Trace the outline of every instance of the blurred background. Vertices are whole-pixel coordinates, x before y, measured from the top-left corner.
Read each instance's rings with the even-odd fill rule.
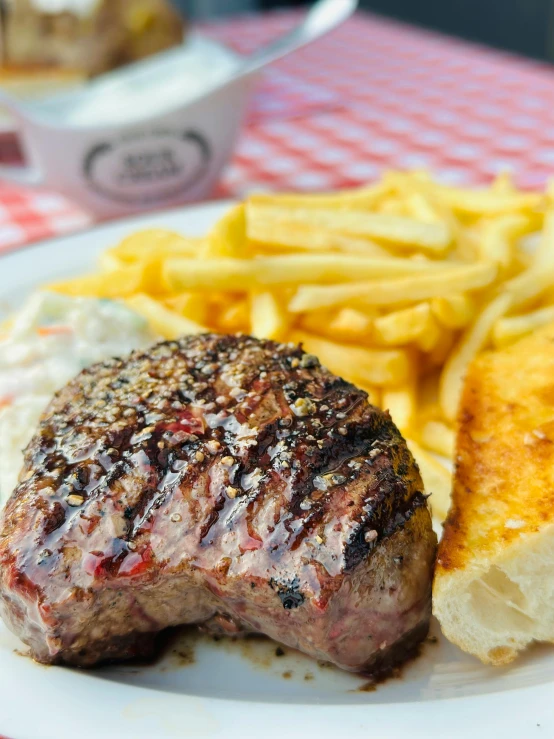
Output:
[[[240,198],[252,190],[328,190],[363,185],[388,169],[427,169],[442,182],[483,186],[500,172],[509,172],[521,188],[543,187],[554,169],[554,73],[554,0],[360,0],[359,11],[328,35],[263,70],[251,95],[238,137],[208,190],[190,199]],[[174,47],[188,43],[195,33],[245,56],[296,27],[310,4],[287,0],[0,0],[0,90],[24,99],[83,87],[99,74]],[[0,250],[86,226],[104,216],[51,179],[38,191],[7,180],[8,171],[0,169]],[[0,166],[26,160],[20,132],[0,113]],[[146,95],[144,108],[154,116],[156,107]]]
[[[475,41],[537,58],[554,60],[554,0],[450,0],[446,2],[442,0],[361,0],[360,8],[404,21],[420,25]],[[285,1],[281,0],[177,0],[175,4],[192,18],[208,18],[228,13],[301,6],[305,4],[296,0]]]

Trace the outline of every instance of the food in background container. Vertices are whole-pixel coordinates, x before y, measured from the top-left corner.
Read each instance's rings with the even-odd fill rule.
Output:
[[[0,46],[1,61],[0,85],[18,95],[31,96],[73,86],[92,76],[180,44],[184,34],[184,22],[167,0],[0,0],[0,12],[2,42]]]

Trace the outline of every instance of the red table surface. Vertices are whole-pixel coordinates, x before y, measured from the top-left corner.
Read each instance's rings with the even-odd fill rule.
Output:
[[[549,66],[358,12],[356,16],[318,42],[286,58],[268,70],[253,99],[251,111],[233,159],[225,171],[213,197],[240,197],[252,189],[324,190],[361,185],[388,168],[431,169],[441,180],[452,183],[484,184],[498,171],[511,170],[518,184],[527,188],[542,186],[554,168],[554,69]],[[92,224],[92,216],[54,192],[31,190],[0,183],[0,252],[31,241],[80,229]],[[244,16],[202,26],[202,31],[245,54],[298,23],[298,12],[281,12],[263,15]],[[13,140],[3,139],[5,159],[13,153]]]

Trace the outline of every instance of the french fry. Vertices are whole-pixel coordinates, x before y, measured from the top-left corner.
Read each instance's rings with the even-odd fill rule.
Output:
[[[441,218],[439,214],[428,197],[423,193],[419,191],[412,191],[407,194],[406,199],[408,214],[414,218],[423,222],[430,223],[440,222]]]
[[[263,244],[266,248],[271,247],[275,249],[292,249],[300,251],[334,251],[386,258],[391,254],[383,247],[368,239],[348,236],[325,229],[299,223],[285,223],[258,219],[249,224],[249,238],[256,244]]]
[[[186,335],[202,333],[208,330],[205,327],[180,315],[144,293],[139,293],[127,298],[127,305],[145,318],[153,329],[167,339],[174,339]]]
[[[393,216],[400,216],[404,217],[409,215],[405,204],[402,199],[396,196],[391,196],[383,199],[380,203],[376,204],[375,209],[374,209],[376,213],[392,215]]]
[[[450,505],[452,481],[452,476],[448,469],[443,465],[432,455],[426,451],[416,442],[411,439],[407,439],[407,444],[419,467],[421,475],[423,480],[425,492],[431,494],[430,503],[433,516],[440,522],[443,522],[447,516]]]
[[[429,420],[422,425],[419,434],[419,438],[421,445],[427,449],[451,460],[454,454],[455,435],[453,430],[443,422],[436,420]]]
[[[416,346],[423,352],[428,354],[435,351],[440,344],[444,331],[431,312],[430,314],[428,324],[423,333],[419,337],[416,342]]]
[[[412,358],[408,351],[397,349],[371,349],[336,343],[307,333],[295,331],[290,334],[290,339],[296,343],[302,343],[307,351],[318,356],[323,365],[327,366],[332,372],[348,378],[352,381],[359,380],[362,385],[394,386],[404,384],[410,376],[412,362]]]
[[[163,266],[163,281],[167,289],[174,291],[213,289],[236,290],[242,285],[258,286],[288,284],[295,285],[309,282],[320,283],[360,280],[385,276],[398,275],[438,273],[444,269],[441,265],[393,257],[379,258],[332,254],[291,254],[280,256],[258,256],[253,259],[235,259],[228,257],[213,259],[167,259]]]
[[[547,285],[552,284],[552,278],[554,271],[554,210],[550,209],[545,216],[543,226],[538,248],[530,269],[534,268],[537,277],[541,277],[541,285]]]
[[[256,194],[250,195],[247,201],[247,205],[262,206],[271,206],[293,208],[310,208],[335,210],[350,209],[371,209],[392,191],[392,184],[384,180],[375,185],[332,193],[326,193],[306,194],[302,193]]]
[[[372,316],[367,313],[348,307],[337,309],[325,309],[309,312],[301,316],[299,326],[303,329],[332,339],[336,341],[347,343],[359,343],[366,344],[370,342],[372,331]]]
[[[144,283],[144,269],[140,264],[114,270],[108,273],[92,274],[48,285],[46,289],[74,297],[91,297],[112,299],[128,297],[140,291]]]
[[[380,344],[389,345],[401,345],[416,341],[428,330],[433,320],[429,303],[420,303],[409,307],[388,313],[375,319],[373,327],[373,335]]]
[[[174,292],[180,292],[190,290],[208,290],[239,291],[247,285],[255,282],[256,269],[253,260],[228,258],[218,259],[169,259],[164,262],[162,273],[162,278],[168,290]]]
[[[367,305],[384,305],[397,303],[401,301],[418,301],[441,296],[445,294],[482,288],[492,283],[497,275],[497,269],[495,265],[484,263],[443,267],[427,274],[412,275],[388,280],[362,282],[326,286],[312,285],[301,286],[289,305],[291,312],[301,312],[314,309],[358,301]]]
[[[390,277],[398,275],[425,274],[432,272],[438,272],[442,269],[441,265],[433,262],[410,260],[390,256],[383,258],[348,255],[322,254],[312,254],[310,255],[285,255],[278,257],[258,257],[254,259],[256,273],[253,279],[260,284],[334,283],[344,281],[359,281],[381,277]]]
[[[493,327],[510,309],[514,309],[528,301],[539,296],[554,280],[554,211],[549,211],[545,218],[540,244],[532,264],[526,271],[504,284],[502,294],[498,296],[484,309],[475,322],[464,335],[456,349],[450,356],[444,367],[440,383],[441,406],[446,419],[454,421],[464,376],[470,361],[484,347],[492,332]]]
[[[257,271],[254,279],[261,284],[299,284],[312,282],[317,283],[335,283],[341,281],[359,281],[381,277],[388,277],[397,275],[420,274],[440,271],[441,266],[436,264],[392,257],[382,258],[365,257],[351,255],[315,254],[313,255],[289,255],[278,257],[259,257],[254,260]]]
[[[204,295],[198,292],[183,292],[164,299],[164,304],[170,309],[182,316],[198,323],[203,324],[207,321],[208,311],[208,304]]]
[[[441,201],[438,192],[438,186],[428,177],[427,173],[418,172],[404,173],[388,173],[388,177],[398,190],[402,193],[407,205],[408,213],[418,220],[431,223],[439,221],[443,222],[448,230],[452,239],[456,242],[453,249],[445,257],[457,255],[464,258],[468,256],[468,246],[467,233],[451,208]]]
[[[495,323],[492,333],[492,339],[495,346],[500,348],[512,343],[527,334],[549,323],[554,322],[554,306],[548,306],[523,315],[506,317],[500,319]]]
[[[210,259],[221,257],[235,257],[242,258],[248,256],[249,250],[246,235],[246,217],[244,204],[239,204],[230,209],[214,226],[208,236],[201,253],[201,258]]]
[[[521,212],[502,216],[482,223],[481,236],[479,244],[481,259],[497,264],[501,269],[508,269],[514,260],[514,239],[527,233],[532,229],[533,221]]]
[[[113,255],[126,262],[140,262],[153,256],[179,256],[197,256],[205,240],[201,238],[186,237],[174,232],[162,229],[148,229],[131,234],[125,238],[115,247],[111,250]]]
[[[420,348],[427,352],[426,357],[430,370],[436,367],[442,367],[454,347],[456,340],[456,335],[454,331],[442,328],[438,337],[431,346],[431,348],[426,350],[424,346],[420,342]]]
[[[436,190],[441,200],[456,212],[473,216],[485,216],[498,215],[523,211],[532,211],[540,208],[545,202],[544,196],[538,193],[509,192],[490,189],[465,189],[452,187],[440,186]]]
[[[289,326],[289,319],[285,309],[280,303],[274,294],[270,292],[262,292],[260,293],[253,293],[251,297],[250,307],[251,319],[250,317],[251,334],[256,337],[268,339],[279,340],[283,338]]]
[[[471,326],[466,331],[457,347],[449,357],[444,366],[440,381],[440,402],[442,410],[446,419],[453,422],[456,417],[458,402],[465,374],[470,363],[474,357],[485,345],[496,321],[508,311],[512,302],[512,295],[504,294],[499,296],[486,307]]]
[[[431,307],[433,314],[442,325],[448,328],[456,329],[465,327],[474,319],[477,307],[471,297],[464,293],[459,293],[452,295],[433,298],[431,302]]]
[[[416,416],[416,384],[415,375],[405,385],[394,388],[384,388],[382,395],[382,408],[389,411],[394,422],[403,434],[407,434],[414,424]]]
[[[120,269],[124,269],[127,265],[124,260],[121,259],[113,249],[108,249],[108,250],[101,252],[98,258],[97,263],[100,270],[107,272],[116,271]]]
[[[396,248],[403,247],[424,249],[437,254],[444,253],[450,245],[451,236],[448,227],[443,222],[423,223],[415,219],[401,216],[352,210],[328,210],[316,208],[277,207],[257,204],[250,201],[247,205],[247,232],[250,239],[252,224],[261,219],[265,222],[300,223],[349,235],[365,237],[394,244]]]
[[[359,341],[363,343],[367,343],[371,337],[372,331],[372,319],[370,315],[350,307],[344,307],[334,314],[329,324],[329,335],[336,339],[347,343]]]
[[[221,309],[215,318],[215,322],[221,331],[229,333],[234,333],[240,331],[248,331],[250,323],[250,308],[248,300],[243,298],[239,300],[235,298],[227,301],[226,306]]]

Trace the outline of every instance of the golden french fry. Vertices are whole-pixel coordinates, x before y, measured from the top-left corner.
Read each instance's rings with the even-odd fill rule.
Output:
[[[455,436],[454,431],[443,422],[436,420],[429,420],[422,425],[419,434],[419,440],[423,447],[451,460],[454,454]]]
[[[124,298],[140,291],[144,283],[144,269],[140,264],[114,270],[108,273],[92,274],[48,285],[46,289],[56,292],[75,297],[113,298]]]
[[[424,450],[419,444],[411,439],[407,439],[407,444],[419,467],[421,475],[423,480],[425,492],[431,494],[430,503],[433,516],[440,522],[444,521],[447,515],[450,504],[452,481],[452,473],[432,455]]]
[[[479,289],[491,284],[497,275],[497,269],[495,265],[484,263],[464,265],[446,266],[428,273],[413,275],[378,281],[373,281],[324,286],[314,285],[301,286],[289,305],[291,312],[301,312],[314,309],[358,301],[367,305],[382,305],[398,303],[400,301],[418,301],[462,291]]]
[[[434,222],[441,221],[445,223],[453,239],[457,242],[455,250],[462,255],[467,254],[467,246],[465,242],[466,233],[457,216],[449,206],[442,202],[438,194],[440,186],[433,182],[426,173],[391,173],[392,180],[398,190],[402,192],[407,204],[408,211],[413,217],[426,222]]]
[[[405,385],[394,388],[384,388],[382,395],[382,408],[389,411],[393,421],[404,435],[411,429],[416,417],[416,384],[414,375]]]
[[[433,263],[402,259],[390,256],[385,258],[331,254],[302,254],[273,257],[255,257],[254,262],[256,273],[253,279],[260,284],[334,283],[344,281],[359,281],[381,277],[389,277],[397,275],[422,274],[441,271],[441,266]]]
[[[456,340],[456,334],[451,330],[443,328],[440,332],[440,334],[431,346],[431,348],[426,350],[426,360],[429,366],[429,370],[438,367],[442,367],[447,359],[455,344]],[[420,348],[425,351],[425,347],[420,345]]]
[[[300,251],[336,251],[378,257],[390,257],[390,253],[386,249],[367,239],[349,236],[330,231],[325,228],[319,228],[299,223],[284,223],[267,220],[258,219],[249,224],[249,238],[257,244],[263,244],[266,248],[281,249],[292,249]]]
[[[545,202],[544,196],[538,193],[508,192],[491,189],[464,189],[452,187],[440,186],[436,190],[441,200],[455,211],[472,216],[500,215],[506,213],[512,213],[520,211],[530,211],[540,208]]]
[[[297,325],[302,329],[317,334],[334,338],[329,328],[331,323],[339,311],[335,309],[319,309],[300,315],[293,316],[297,321]]]
[[[247,205],[247,233],[250,238],[252,225],[257,219],[285,223],[300,223],[320,228],[326,228],[331,231],[385,241],[399,247],[419,248],[435,253],[444,253],[450,245],[451,236],[447,225],[442,222],[430,223],[423,223],[415,219],[401,216],[352,210],[327,210],[320,208],[277,207],[257,204],[250,201]]]
[[[479,243],[482,259],[495,263],[504,270],[513,260],[513,245],[500,218],[483,225],[481,238]],[[514,216],[505,216],[511,218]]]
[[[230,257],[215,259],[168,259],[164,262],[162,270],[162,278],[168,290],[175,292],[191,290],[218,290],[238,292],[255,282],[256,268],[253,260],[228,258]]]
[[[242,258],[248,256],[249,251],[246,233],[246,217],[244,204],[239,204],[230,209],[215,225],[209,234],[200,255],[205,259],[212,259],[220,257],[233,257]]]
[[[128,306],[144,317],[154,331],[160,334],[167,339],[174,339],[186,335],[202,333],[208,330],[205,327],[180,315],[144,293],[138,293],[126,299]]]
[[[285,309],[273,293],[269,292],[253,293],[250,299],[250,330],[252,335],[259,338],[278,340],[283,338],[289,326],[289,319]]]
[[[458,402],[465,373],[471,360],[486,344],[497,321],[505,315],[510,309],[514,309],[533,298],[537,297],[554,281],[554,211],[549,211],[545,217],[544,226],[538,250],[530,267],[526,271],[504,284],[503,293],[497,296],[482,312],[471,327],[466,331],[456,349],[450,356],[444,367],[440,383],[441,406],[446,419],[453,421],[456,415]]]
[[[554,322],[554,306],[548,306],[529,313],[517,316],[512,316],[499,319],[494,325],[492,333],[492,338],[496,347],[503,347],[517,340],[527,334],[547,324]]]
[[[235,259],[228,257],[213,259],[192,259],[182,258],[165,260],[163,267],[163,278],[166,289],[176,291],[218,289],[237,291],[247,286],[258,286],[288,284],[295,285],[309,282],[322,283],[363,280],[382,276],[437,273],[445,269],[437,264],[391,257],[379,258],[325,253],[327,254],[290,254],[279,256],[257,256],[253,259]]]
[[[447,296],[434,298],[431,301],[431,307],[433,314],[442,325],[448,328],[456,329],[465,327],[474,319],[476,312],[476,305],[474,300],[469,295],[462,293]]]
[[[118,270],[128,266],[125,261],[121,259],[113,249],[108,249],[108,250],[101,252],[97,259],[98,266],[102,271],[109,272]]]
[[[405,216],[409,215],[405,204],[402,199],[396,196],[390,196],[385,198],[375,206],[374,210],[376,213],[387,214],[394,216]]]
[[[538,275],[542,275],[544,282],[545,278],[550,285],[554,268],[554,210],[549,210],[545,215],[543,224],[543,228],[540,239],[538,248],[533,260],[532,265],[535,269]]]
[[[374,319],[373,332],[375,339],[380,343],[386,345],[401,345],[416,341],[429,329],[432,321],[431,309],[428,303],[420,303],[412,306],[389,313]]]
[[[267,193],[259,193],[250,195],[247,201],[247,205],[284,207],[291,208],[315,208],[319,209],[326,208],[330,210],[353,209],[369,209],[375,206],[380,200],[391,192],[393,186],[384,180],[371,186],[330,193],[305,194],[301,193],[281,193],[277,194]]]
[[[507,312],[512,302],[512,296],[506,293],[498,297],[489,304],[466,331],[457,347],[450,356],[444,366],[440,381],[440,401],[442,410],[446,419],[450,421],[455,421],[463,380],[468,366],[474,357],[485,345],[496,321]]]
[[[328,324],[329,330],[328,334],[337,340],[347,342],[345,343],[358,341],[367,342],[371,336],[372,330],[372,319],[368,314],[349,307],[345,307],[338,310]]]
[[[235,298],[228,301],[226,307],[222,307],[215,318],[215,322],[220,330],[224,332],[233,333],[240,331],[248,331],[250,323],[250,310],[248,300]]]
[[[406,199],[406,204],[409,215],[420,221],[428,223],[435,223],[441,221],[441,217],[425,193],[418,191],[412,191],[407,194]]]
[[[198,256],[200,249],[204,242],[204,238],[197,238],[185,237],[174,232],[163,229],[146,229],[129,235],[111,250],[114,255],[126,262],[136,262],[156,256],[167,255],[179,256],[178,255]]]
[[[371,349],[336,343],[307,333],[295,331],[290,335],[290,340],[299,343],[303,343],[305,349],[319,357],[320,361],[332,371],[352,382],[358,381],[363,385],[393,386],[404,384],[410,375],[413,359],[409,352],[399,349]]]
[[[370,340],[372,331],[372,316],[367,313],[348,307],[337,309],[323,309],[306,313],[300,318],[299,326],[309,332],[325,336],[339,342],[367,344]]]
[[[436,320],[431,312],[430,314],[428,324],[424,331],[416,341],[416,346],[423,352],[428,354],[434,352],[440,345],[444,330]]]
[[[514,260],[514,239],[527,233],[533,228],[533,220],[521,213],[514,213],[501,216],[483,223],[481,229],[481,236],[479,240],[479,247],[481,258],[485,261],[489,261],[496,264],[503,269],[508,269]]]
[[[183,292],[164,299],[164,304],[170,309],[176,312],[182,316],[198,323],[203,324],[207,321],[208,311],[208,305],[205,297],[202,293],[196,292]]]

